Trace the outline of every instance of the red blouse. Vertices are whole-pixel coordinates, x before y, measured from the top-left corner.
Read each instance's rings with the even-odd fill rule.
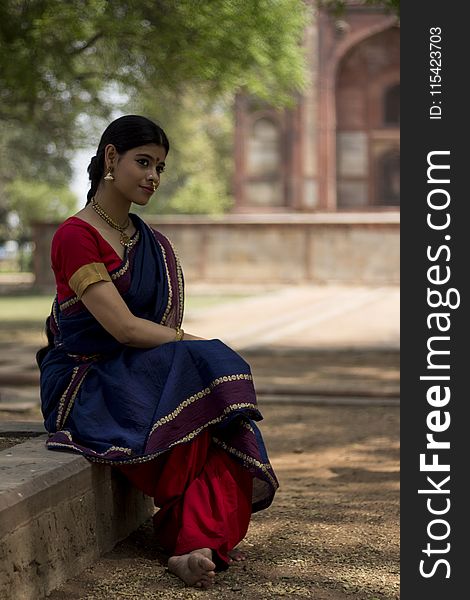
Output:
[[[99,281],[112,281],[109,273],[121,266],[123,261],[112,247],[102,236],[97,229],[82,219],[72,216],[60,225],[53,237],[51,249],[51,265],[55,275],[59,303],[74,296],[80,298],[87,287],[92,283]]]

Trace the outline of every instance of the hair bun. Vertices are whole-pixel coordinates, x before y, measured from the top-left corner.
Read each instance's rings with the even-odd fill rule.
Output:
[[[89,175],[89,179],[91,180],[96,176],[96,172],[98,167],[98,162],[97,157],[96,155],[91,158],[91,159],[89,164],[87,168],[87,171]]]

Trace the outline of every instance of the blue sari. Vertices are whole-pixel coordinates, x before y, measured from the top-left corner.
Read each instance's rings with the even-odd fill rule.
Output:
[[[54,345],[41,363],[41,404],[46,428],[49,433],[48,449],[78,452],[91,461],[112,465],[128,465],[149,461],[163,454],[176,445],[189,442],[209,428],[213,441],[253,474],[253,512],[270,506],[278,484],[256,422],[261,420],[249,365],[235,352],[218,339],[171,342],[149,349],[131,348],[120,343],[107,332],[75,296],[59,303],[56,295],[49,320],[50,329],[54,337]],[[139,317],[172,327],[181,326],[184,306],[184,282],[179,262],[168,239],[132,213],[131,217],[136,229],[134,246],[126,250],[122,264],[109,275],[132,313]]]

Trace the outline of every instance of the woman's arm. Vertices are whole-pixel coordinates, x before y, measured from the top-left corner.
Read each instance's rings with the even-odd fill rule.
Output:
[[[99,281],[88,286],[84,292],[81,298],[84,305],[103,327],[107,331],[119,342],[129,346],[141,348],[148,348],[175,341],[176,330],[135,316],[129,309],[112,282],[104,281]],[[183,340],[196,340],[205,339],[185,333]]]

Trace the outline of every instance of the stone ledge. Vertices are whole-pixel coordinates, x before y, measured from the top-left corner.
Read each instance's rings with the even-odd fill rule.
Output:
[[[296,212],[264,213],[234,213],[218,215],[146,215],[146,221],[158,229],[159,225],[196,225],[212,226],[217,225],[248,225],[252,226],[275,225],[287,226],[294,225],[367,225],[371,224],[378,225],[400,225],[400,212],[395,210],[386,210],[374,212],[332,212],[300,213]]]
[[[0,452],[0,565],[0,597],[22,600],[38,600],[89,565],[100,555],[112,549],[117,542],[125,538],[148,518],[154,511],[152,500],[133,488],[121,474],[109,467],[90,463],[80,455],[46,450],[44,443],[47,436],[42,435]]]
[[[9,435],[21,437],[22,436],[27,436],[32,437],[38,435],[45,434],[46,432],[42,421],[0,421],[0,437]],[[0,411],[2,406],[0,402]]]

